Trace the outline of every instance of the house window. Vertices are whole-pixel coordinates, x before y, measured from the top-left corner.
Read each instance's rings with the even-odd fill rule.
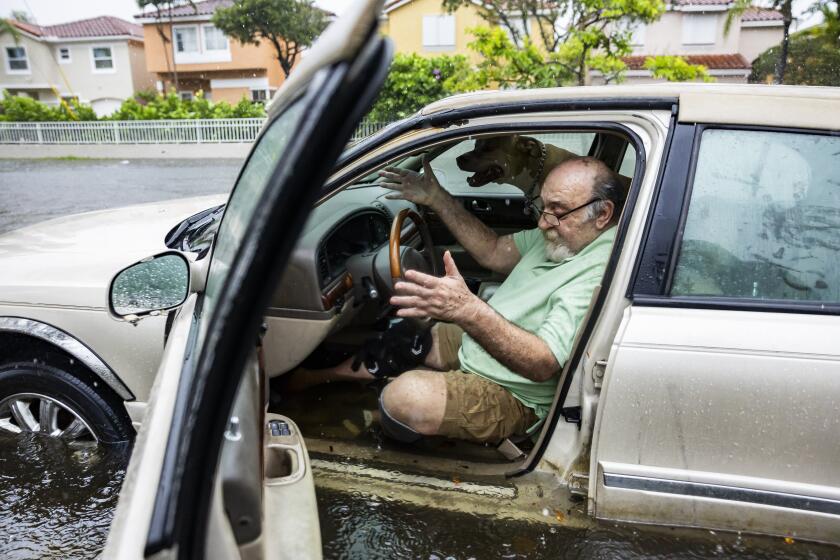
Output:
[[[193,100],[193,92],[189,91],[179,91],[178,94],[181,100],[184,101],[189,101]]]
[[[683,14],[682,33],[682,43],[687,45],[698,44],[713,44],[716,42],[717,30],[717,16],[706,14]]]
[[[268,91],[265,89],[251,89],[251,100],[254,102],[258,102],[265,103],[268,99]]]
[[[71,55],[69,47],[58,47],[58,59],[60,63],[65,64],[71,62]]]
[[[630,42],[631,46],[638,47],[642,47],[645,45],[646,23],[636,23],[630,28],[632,33]]]
[[[114,70],[114,62],[111,47],[93,47],[92,52],[94,71],[97,72],[108,72]]]
[[[198,29],[195,25],[188,27],[176,27],[174,30],[176,49],[177,53],[195,53],[199,52],[198,33]]]
[[[223,51],[228,49],[228,44],[227,39],[221,30],[212,25],[206,25],[202,27],[204,43],[204,51]]]
[[[6,47],[5,51],[6,53],[7,71],[10,73],[30,73],[26,49],[22,46],[15,46],[13,47]]]
[[[455,15],[425,15],[423,18],[423,46],[435,48],[451,48],[455,46]]]

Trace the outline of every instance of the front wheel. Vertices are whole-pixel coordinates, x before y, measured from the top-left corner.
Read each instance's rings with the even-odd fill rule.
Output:
[[[25,362],[0,365],[0,431],[8,433],[36,433],[59,438],[76,444],[117,443],[130,441],[134,431],[121,402],[101,392],[67,371],[46,364]]]

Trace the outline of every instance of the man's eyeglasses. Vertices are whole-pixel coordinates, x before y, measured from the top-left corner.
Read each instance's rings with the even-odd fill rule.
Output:
[[[537,220],[543,217],[550,226],[557,226],[564,219],[571,214],[596,202],[598,202],[602,199],[594,198],[583,204],[560,214],[556,214],[551,212],[545,211],[541,209],[542,202],[539,197],[530,200],[528,204]]]

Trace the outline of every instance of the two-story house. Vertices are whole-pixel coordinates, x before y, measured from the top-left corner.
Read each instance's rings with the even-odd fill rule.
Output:
[[[471,5],[459,7],[456,11],[449,13],[443,9],[441,0],[387,0],[380,21],[380,31],[392,39],[396,53],[416,53],[424,56],[447,55],[463,55],[474,61],[478,60],[479,56],[467,47],[474,39],[468,30],[476,27],[489,25],[481,16],[482,4],[481,0],[474,0]],[[525,21],[516,13],[510,13],[510,21],[521,39],[527,34],[532,40],[539,42],[539,30],[535,21],[529,20]]]
[[[624,59],[629,68],[625,74],[626,83],[654,82],[650,72],[643,67],[645,60],[652,55],[682,55],[689,62],[706,66],[713,77],[722,82],[745,82],[750,72],[750,63],[763,51],[779,43],[782,38],[782,15],[776,11],[758,8],[749,9],[739,18],[734,18],[727,34],[724,30],[727,15],[734,3],[730,0],[670,0],[662,17],[651,25],[635,24],[633,31],[633,54]],[[444,11],[440,0],[389,0],[385,5],[380,30],[394,41],[396,52],[411,52],[429,56],[440,54],[463,54],[477,61],[477,55],[466,46],[473,40],[467,29],[488,24],[481,16],[482,2],[478,0],[451,13]],[[521,35],[527,28],[532,39],[539,43],[537,23],[531,20],[524,22],[513,14],[511,19]],[[603,83],[603,78],[598,72],[591,72],[592,84]]]
[[[656,55],[682,55],[690,64],[703,64],[718,82],[745,83],[751,71],[751,62],[763,51],[780,43],[783,36],[783,23],[781,13],[770,9],[752,8],[732,20],[728,33],[725,32],[725,23],[733,2],[725,0],[672,0],[660,19],[650,24],[637,24],[633,31],[633,55],[625,59],[629,69],[625,75],[627,83],[648,83],[656,81],[643,67],[646,57]],[[598,83],[595,76],[592,83]]]
[[[211,19],[217,8],[231,6],[234,0],[206,0],[176,7],[170,11],[166,9],[159,17],[152,11],[134,17],[142,25],[145,41],[147,70],[156,76],[158,91],[170,90],[175,87],[175,71],[178,77],[178,92],[184,98],[190,98],[200,89],[208,99],[237,103],[243,96],[255,101],[265,101],[281,85],[285,78],[272,45],[267,41],[262,41],[257,45],[240,43],[228,37],[212,24]]]
[[[0,70],[0,90],[5,90],[14,95],[25,95],[49,104],[58,104],[61,98],[76,98],[81,102],[90,104],[98,115],[107,115],[117,109],[123,100],[133,95],[136,91],[153,87],[154,81],[145,68],[142,30],[139,26],[115,17],[104,16],[48,26],[42,26],[10,20],[20,33],[17,40],[9,33],[0,34],[3,61]]]

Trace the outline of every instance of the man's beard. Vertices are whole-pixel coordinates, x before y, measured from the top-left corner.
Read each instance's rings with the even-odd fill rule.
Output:
[[[577,252],[571,249],[557,231],[553,229],[543,231],[546,256],[550,261],[558,263],[575,255]]]

